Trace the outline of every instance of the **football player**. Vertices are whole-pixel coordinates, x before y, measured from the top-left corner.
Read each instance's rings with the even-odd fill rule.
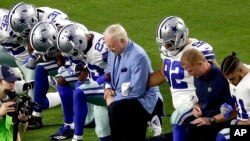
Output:
[[[73,92],[72,87],[73,89],[77,79],[77,74],[72,71],[68,70],[73,69],[74,65],[75,65],[73,61],[68,60],[68,59],[63,57],[59,51],[56,46],[56,40],[57,32],[58,28],[52,23],[46,22],[38,22],[32,29],[30,33],[30,43],[36,54],[43,57],[33,57],[36,58],[43,58],[42,61],[37,64],[35,68],[36,70],[39,68],[43,70],[46,69],[46,73],[55,73],[59,72],[59,74],[55,76],[58,82],[57,90],[58,90],[61,100],[67,102],[61,103],[64,111],[64,121],[65,121],[64,125],[60,128],[56,134],[50,137],[51,140],[60,140],[69,138],[73,136],[74,123],[73,122],[73,111],[72,104]],[[85,125],[89,123],[89,122],[93,120],[92,109],[94,107],[88,104],[89,111],[87,120],[85,120]],[[82,25],[82,28],[87,31],[86,27]],[[42,72],[40,72],[40,75],[46,75]],[[66,80],[61,81],[62,77]],[[73,23],[70,20],[69,23]],[[43,67],[40,66],[45,66]],[[42,79],[44,78],[39,78]]]
[[[221,69],[224,76],[228,79],[231,84],[230,85],[230,91],[236,103],[237,111],[237,118],[231,121],[231,125],[250,125],[250,116],[249,118],[250,110],[250,105],[249,101],[250,97],[249,93],[250,87],[249,88],[250,76],[250,71],[248,67],[240,61],[240,60],[233,51],[232,55],[225,57],[221,65]],[[217,137],[216,141],[230,141],[230,132],[229,128],[224,128],[226,129],[221,130],[217,136]]]
[[[17,4],[10,9],[9,16],[9,25],[14,32],[18,37],[18,42],[26,45],[22,48],[14,48],[13,45],[11,44],[5,43],[3,46],[11,51],[15,53],[19,53],[19,54],[23,52],[22,59],[20,62],[22,62],[22,68],[26,67],[28,71],[34,69],[35,75],[34,101],[41,105],[41,108],[35,108],[33,114],[29,120],[29,124],[28,129],[34,129],[41,128],[42,126],[41,114],[42,110],[60,104],[60,98],[58,93],[54,93],[50,95],[46,94],[49,88],[48,73],[48,71],[55,74],[58,68],[56,65],[55,61],[51,61],[48,56],[47,57],[41,57],[34,52],[32,47],[30,47],[29,39],[28,38],[31,30],[34,26],[36,24],[40,21],[52,23],[56,25],[60,22],[69,18],[66,14],[59,10],[47,7],[43,7],[35,8],[33,5],[22,2]],[[49,40],[44,39],[42,40],[46,45],[50,45],[53,43],[45,42]],[[40,63],[36,65],[41,59],[46,63]],[[55,79],[50,79],[53,83],[55,87]],[[55,39],[57,35],[53,35]],[[27,70],[25,73],[29,73]],[[52,28],[48,27],[50,29],[54,29]]]
[[[106,103],[103,97],[104,91],[103,86],[99,85],[96,80],[99,76],[103,74],[107,66],[107,47],[104,43],[104,39],[102,35],[96,32],[90,31],[86,32],[79,24],[70,24],[63,27],[59,32],[57,38],[57,46],[60,51],[66,56],[70,57],[76,61],[81,61],[81,63],[78,63],[74,69],[80,76],[76,84],[73,96],[73,103],[74,115],[69,115],[74,117],[74,125],[75,123],[74,136],[72,141],[79,141],[83,139],[83,135],[84,123],[87,113],[87,102],[94,104],[94,116],[96,125],[95,130],[97,135],[100,139],[100,141],[108,141],[110,133],[108,115],[107,110]],[[62,103],[67,103],[68,99],[62,100]]]
[[[181,136],[183,130],[181,126],[179,126],[191,113],[190,109],[197,103],[198,99],[195,93],[195,89],[193,80],[193,76],[188,75],[188,74],[183,68],[180,63],[180,59],[184,51],[189,48],[194,48],[200,51],[205,55],[206,59],[210,60],[216,63],[215,58],[215,54],[214,54],[212,46],[205,42],[194,38],[188,38],[188,32],[189,34],[188,28],[184,22],[180,17],[174,16],[170,16],[161,21],[157,28],[157,33],[156,38],[157,42],[160,46],[161,57],[163,60],[160,70],[156,71],[149,76],[148,86],[156,86],[162,84],[166,81],[168,82],[171,92],[173,105],[175,110],[171,116],[171,122],[173,129],[173,137],[175,141],[182,140],[183,136]]]
[[[0,24],[1,22],[0,29],[0,49],[1,47],[0,56],[0,64],[8,64],[12,67],[18,67],[24,72],[29,72],[23,76],[26,81],[30,81],[34,80],[34,72],[24,67],[22,67],[21,63],[28,54],[26,47],[27,46],[26,43],[22,42],[20,42],[21,39],[16,34],[9,25],[8,20],[8,18],[9,10],[4,9],[0,9]],[[33,90],[30,90],[29,93],[30,96],[33,97]]]
[[[20,73],[19,76],[24,76],[24,78],[24,80],[20,81],[15,81],[19,83],[15,85],[16,89],[16,90],[20,90],[17,92],[27,92],[22,90],[22,86],[25,82],[26,81],[28,83],[34,81],[34,71],[31,70],[26,68],[22,65],[22,61],[29,55],[27,47],[27,37],[18,36],[19,34],[13,31],[11,27],[8,22],[8,18],[9,10],[4,9],[0,9],[0,19],[1,23],[0,32],[0,42],[1,50],[0,55],[1,53],[0,62],[2,64],[8,64],[13,67],[15,67],[14,69],[18,71],[15,71]],[[33,88],[29,88],[28,95],[33,98],[34,96],[33,92],[34,94]],[[48,97],[52,96],[55,94],[53,93],[48,93]],[[23,72],[19,71],[16,69],[21,69],[22,71]],[[22,79],[23,77],[19,77]],[[24,75],[21,74],[23,73]]]

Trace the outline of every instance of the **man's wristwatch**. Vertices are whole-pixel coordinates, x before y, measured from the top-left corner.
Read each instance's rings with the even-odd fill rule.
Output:
[[[210,123],[212,124],[216,123],[216,121],[215,117],[210,117],[212,118],[209,118]]]

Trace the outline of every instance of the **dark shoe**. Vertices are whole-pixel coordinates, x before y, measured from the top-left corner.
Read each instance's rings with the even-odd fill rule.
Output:
[[[158,136],[154,136],[147,139],[145,140],[148,141],[173,141],[173,133],[171,132],[167,133],[165,133]]]
[[[51,141],[64,140],[70,138],[72,138],[74,134],[74,130],[70,128],[70,126],[61,125],[63,126],[59,128],[57,132],[49,137],[49,138]]]
[[[40,117],[33,116],[29,117],[28,121],[28,125],[27,130],[30,130],[39,129],[43,127],[42,118]]]
[[[154,136],[158,136],[161,135],[162,131],[162,128],[159,117],[156,115],[151,119],[150,124],[151,129],[154,133]]]
[[[95,128],[95,120],[93,120],[89,123],[84,125],[84,128]]]

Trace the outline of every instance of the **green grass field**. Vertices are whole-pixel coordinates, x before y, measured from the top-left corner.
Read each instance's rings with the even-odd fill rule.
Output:
[[[122,24],[126,29],[130,38],[145,48],[152,62],[153,67],[156,71],[160,67],[161,61],[159,54],[158,47],[155,41],[155,36],[157,24],[164,18],[171,15],[179,16],[183,18],[189,28],[190,33],[188,37],[194,37],[201,40],[206,41],[213,46],[217,57],[217,61],[220,63],[224,57],[235,51],[242,60],[246,63],[250,64],[250,59],[249,55],[250,47],[248,47],[250,40],[250,1],[246,0],[188,0],[108,0],[87,0],[89,1],[79,0],[24,0],[25,2],[34,4],[36,6],[47,6],[59,9],[67,13],[70,19],[84,24],[88,29],[102,33],[107,26],[111,24],[118,23]],[[44,141],[48,140],[48,136],[54,133],[59,126],[54,126],[62,123],[63,113],[62,115],[61,106],[44,111],[43,118],[45,127],[39,130],[29,131],[24,134],[23,139],[25,141]],[[164,97],[166,115],[170,115],[173,110],[171,99],[167,84],[161,85],[161,92]],[[93,129],[86,129],[84,136],[84,141],[98,141]],[[19,1],[15,0],[1,0],[0,3],[1,8],[9,9]],[[169,116],[164,119],[164,132],[170,131]]]

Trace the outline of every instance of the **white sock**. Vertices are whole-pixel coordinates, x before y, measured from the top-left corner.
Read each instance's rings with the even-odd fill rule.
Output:
[[[64,123],[64,126],[70,126],[71,129],[74,129],[74,123],[69,123],[71,124],[67,123]]]
[[[49,108],[51,108],[59,105],[61,102],[60,96],[58,92],[49,92],[51,93],[47,93],[46,96],[49,102]]]
[[[83,136],[74,135],[73,138],[78,140],[82,140],[83,138]]]
[[[32,115],[36,117],[41,117],[41,113],[39,112],[37,112],[33,111]]]

